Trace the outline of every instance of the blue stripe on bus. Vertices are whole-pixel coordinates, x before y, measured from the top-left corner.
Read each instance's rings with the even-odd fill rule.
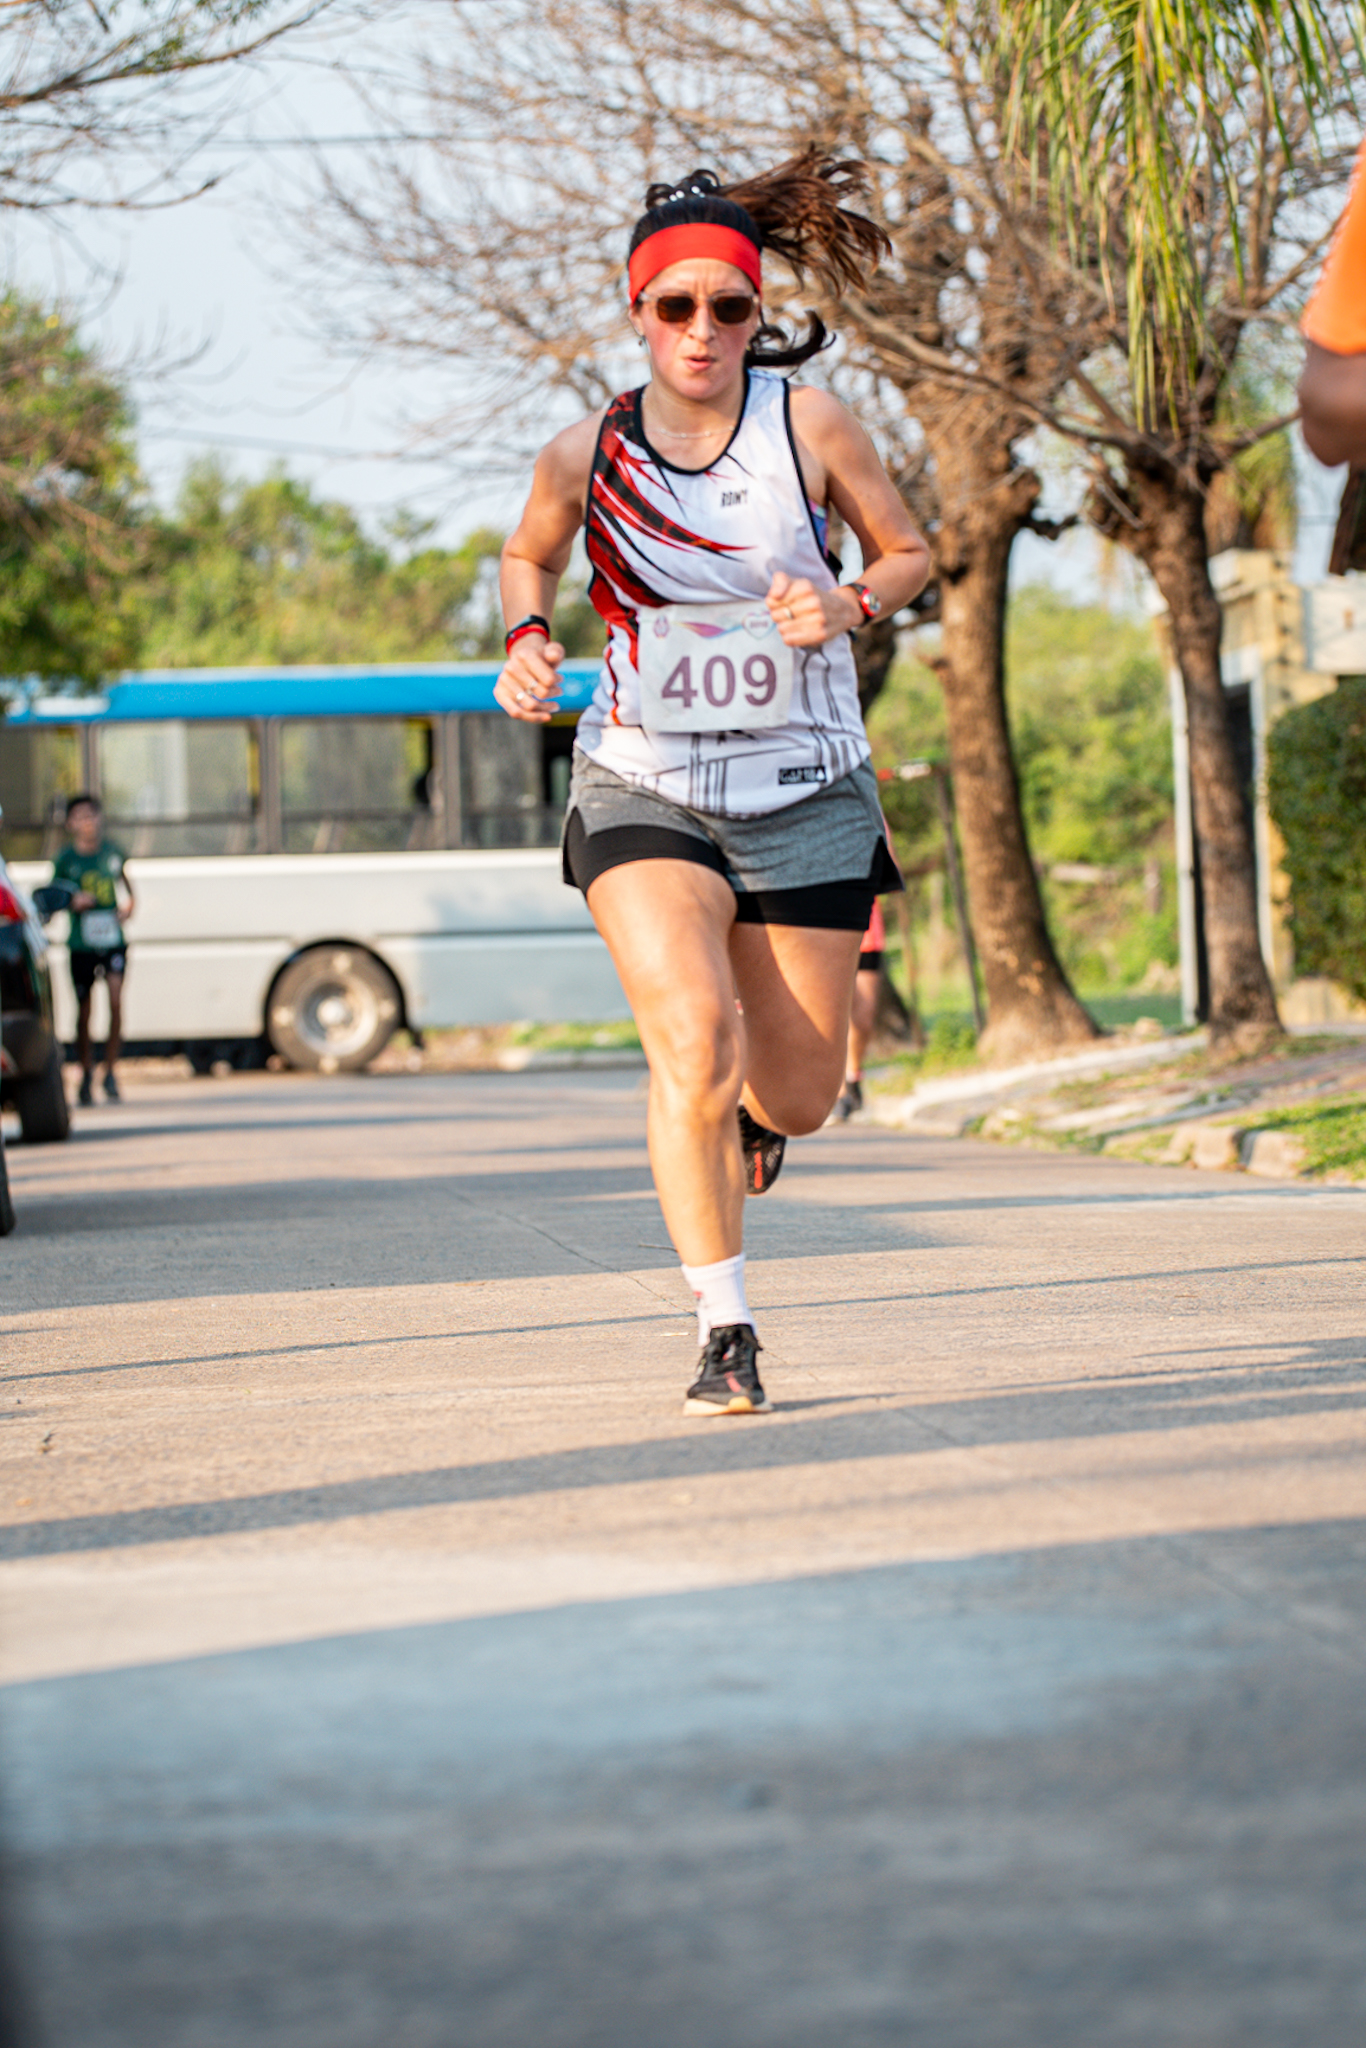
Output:
[[[423,716],[498,710],[492,690],[501,666],[493,663],[419,664],[158,671],[126,675],[102,696],[36,697],[13,704],[3,721],[11,726],[154,720],[212,720],[365,716]],[[565,662],[560,710],[576,713],[588,707],[599,672],[598,662]]]

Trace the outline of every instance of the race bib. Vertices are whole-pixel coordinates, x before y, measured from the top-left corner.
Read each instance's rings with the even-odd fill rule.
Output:
[[[86,910],[80,914],[83,941],[87,948],[113,951],[122,945],[122,935],[117,914],[108,910]]]
[[[768,730],[788,723],[797,651],[784,643],[770,614],[762,602],[745,600],[711,605],[673,605],[639,612],[638,665],[641,691],[641,724],[646,730],[689,734],[738,730]]]

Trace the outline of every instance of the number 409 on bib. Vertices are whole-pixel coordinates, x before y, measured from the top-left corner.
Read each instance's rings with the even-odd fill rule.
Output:
[[[639,644],[643,726],[648,730],[695,733],[711,731],[771,729],[788,721],[794,670],[794,651],[784,644],[767,610],[748,604],[688,607],[678,606],[640,615]]]

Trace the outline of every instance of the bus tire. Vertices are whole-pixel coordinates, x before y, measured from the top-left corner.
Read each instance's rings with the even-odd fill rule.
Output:
[[[13,1101],[20,1120],[24,1142],[28,1144],[60,1142],[68,1138],[70,1127],[70,1112],[64,1088],[61,1049],[54,1043],[45,1067],[41,1073],[17,1082],[13,1089]]]
[[[16,1228],[16,1218],[11,1199],[9,1189],[3,1138],[0,1135],[0,1238],[9,1234]]]
[[[275,1052],[291,1067],[327,1073],[361,1070],[378,1055],[402,1020],[402,998],[395,979],[375,957],[359,947],[336,944],[311,947],[286,965],[271,991],[266,1011],[267,1035]]]

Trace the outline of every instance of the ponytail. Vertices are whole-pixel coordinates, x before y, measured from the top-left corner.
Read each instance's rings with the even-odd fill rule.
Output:
[[[772,170],[723,188],[726,196],[744,209],[759,228],[763,247],[781,256],[802,281],[810,271],[835,298],[845,289],[862,286],[883,255],[890,252],[891,242],[882,227],[844,203],[851,197],[862,197],[870,190],[867,166],[855,159],[838,160],[811,143],[800,155]]]
[[[787,263],[801,283],[812,274],[832,297],[864,284],[891,243],[881,226],[846,203],[869,192],[868,167],[858,159],[837,159],[811,143],[799,155],[771,170],[723,187],[713,171],[699,168],[679,185],[655,184],[646,193],[646,210],[632,234],[631,255],[654,235],[669,228],[706,222],[734,232],[759,249],[770,249]],[[758,367],[790,367],[811,359],[832,339],[819,315],[811,313],[805,338],[795,341],[779,327],[763,321],[746,353],[746,363]]]

